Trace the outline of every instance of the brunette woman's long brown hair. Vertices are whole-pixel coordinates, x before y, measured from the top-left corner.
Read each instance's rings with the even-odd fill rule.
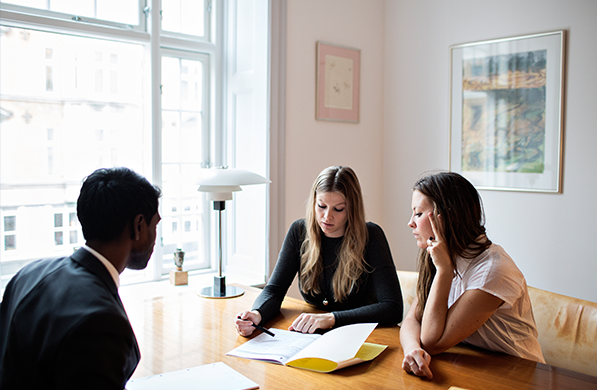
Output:
[[[455,172],[440,172],[419,179],[413,187],[413,191],[418,191],[425,196],[434,207],[433,213],[435,218],[440,215],[444,225],[440,227],[451,258],[454,269],[456,269],[456,257],[474,258],[487,249],[492,243],[486,236],[485,219],[481,197],[473,185],[465,178]],[[418,304],[417,308],[418,314],[422,316],[432,283],[436,273],[436,269],[426,249],[420,249],[418,257],[418,273],[417,292]]]
[[[301,248],[301,261],[300,272],[301,288],[303,292],[316,294],[321,292],[320,285],[320,276],[323,270],[323,262],[321,258],[321,236],[322,232],[316,217],[315,211],[317,194],[336,192],[342,194],[346,200],[347,219],[344,237],[338,256],[338,266],[333,278],[333,285],[334,299],[340,303],[347,298],[353,287],[358,288],[357,282],[367,267],[364,258],[364,251],[368,238],[368,232],[365,220],[364,204],[359,181],[355,173],[351,168],[342,166],[332,166],[323,170],[314,182],[307,204],[306,217],[306,236]]]

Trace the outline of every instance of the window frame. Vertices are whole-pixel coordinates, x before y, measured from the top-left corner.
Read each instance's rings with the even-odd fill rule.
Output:
[[[207,86],[202,89],[203,94],[202,99],[203,105],[201,110],[202,114],[202,129],[207,129],[207,131],[202,131],[201,138],[201,155],[205,157],[209,155],[209,142],[211,137],[210,126],[210,97],[212,76],[211,69],[211,59],[212,55],[202,52],[171,49],[162,47],[160,51],[160,62],[165,57],[198,61],[202,62],[204,67],[203,78],[203,85]],[[208,233],[210,219],[209,210],[207,202],[199,200],[200,208],[199,214],[206,217],[199,221],[201,231],[204,232],[202,239],[209,242],[209,231]],[[161,271],[157,263],[155,272],[164,275],[175,269],[173,253],[163,253],[160,257],[162,260]],[[186,270],[204,270],[210,268],[209,253],[209,245],[198,249],[206,261],[199,264],[189,267],[189,263],[183,268]],[[183,225],[179,226],[178,229],[184,229],[184,221],[194,214],[192,211],[187,212],[182,208],[176,212],[181,216]],[[166,203],[163,199],[160,203],[162,210],[161,214],[163,222],[171,213],[166,210]],[[204,159],[200,162],[202,168],[209,166],[209,159]],[[160,225],[160,235],[163,239],[163,229],[167,228],[162,221]],[[168,108],[164,109],[160,104],[161,112],[174,110]],[[160,158],[162,166],[169,163]],[[196,195],[200,200],[202,196],[198,191]],[[164,244],[159,248],[163,250]],[[173,261],[168,261],[171,257]],[[168,260],[163,259],[166,256]],[[180,109],[181,112],[186,110]]]
[[[217,128],[222,129],[222,90],[224,74],[221,69],[223,49],[214,42],[222,42],[223,7],[215,6],[211,0],[205,0],[210,9],[206,14],[205,32],[208,39],[196,39],[192,37],[169,32],[162,32],[160,26],[160,12],[152,12],[160,8],[161,0],[148,0],[146,7],[140,7],[145,1],[139,0],[140,20],[139,28],[132,28],[85,18],[79,21],[72,20],[72,15],[8,4],[0,3],[0,8],[2,12],[0,22],[3,26],[44,31],[54,33],[137,44],[145,46],[149,72],[143,76],[151,86],[150,91],[145,94],[144,105],[149,108],[144,111],[144,127],[151,132],[151,167],[146,167],[146,176],[159,186],[162,182],[161,171],[162,160],[161,155],[161,99],[160,95],[161,81],[161,58],[166,53],[180,57],[202,57],[210,69],[204,74],[209,80],[208,89],[204,91],[205,113],[203,120],[204,131],[202,135],[204,139],[202,150],[202,167],[212,167],[223,149],[221,142],[222,136],[217,135]],[[122,272],[123,284],[145,281],[166,279],[168,270],[172,268],[166,259],[159,241],[162,236],[161,226],[158,225],[158,238],[152,258],[153,266],[141,271]],[[207,202],[203,202],[207,216],[204,229],[206,242],[213,246],[208,227],[212,217]],[[211,259],[208,259],[208,267],[201,272],[212,272]],[[69,240],[68,235],[63,238],[67,244]],[[85,242],[81,241],[77,246],[81,246]]]

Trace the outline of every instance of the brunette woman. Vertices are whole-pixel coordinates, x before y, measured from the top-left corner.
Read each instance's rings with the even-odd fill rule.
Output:
[[[487,237],[484,225],[484,215],[480,196],[472,184],[458,173],[442,172],[422,178],[414,186],[412,198],[412,215],[408,225],[412,229],[419,248],[419,274],[416,297],[401,327],[400,338],[404,352],[403,369],[414,374],[431,378],[432,373],[429,367],[432,355],[440,353],[463,341],[482,348],[501,352],[544,363],[526,282],[524,276],[503,248],[495,244]]]

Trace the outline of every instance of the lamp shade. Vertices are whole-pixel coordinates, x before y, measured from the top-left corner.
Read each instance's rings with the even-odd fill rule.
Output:
[[[203,186],[240,186],[245,185],[270,183],[271,181],[262,176],[248,170],[223,167],[214,167],[216,168],[201,169],[197,183]]]
[[[214,167],[216,168],[201,169],[197,182],[200,185],[197,191],[207,192],[209,200],[232,200],[232,192],[242,191],[240,186],[247,185],[272,183],[271,181],[262,176],[250,171],[242,169],[237,169],[225,167]]]

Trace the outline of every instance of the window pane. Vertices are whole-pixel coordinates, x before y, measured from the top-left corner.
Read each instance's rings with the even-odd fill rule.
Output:
[[[18,5],[25,6],[33,8],[45,9],[49,9],[47,7],[48,0],[3,0],[3,2]]]
[[[63,227],[63,215],[61,214],[55,214],[54,217],[54,227]]]
[[[203,0],[162,0],[162,30],[190,35],[201,36],[205,36],[204,17],[204,9],[205,5]]]
[[[181,66],[182,70],[186,70],[181,74],[181,85],[185,85],[185,90],[181,92],[181,108],[189,110],[196,110],[202,106],[203,80],[203,62],[195,60],[181,59]]]
[[[181,78],[180,59],[169,57],[162,57],[162,93],[161,100],[163,109],[180,109],[180,82]]]
[[[6,235],[4,240],[5,242],[5,250],[15,250],[16,248],[16,236],[14,235]]]
[[[7,216],[5,217],[4,218],[4,231],[15,231],[16,229],[16,217],[14,216]]]
[[[9,3],[17,5],[63,13],[77,16],[110,21],[120,23],[135,25],[139,25],[139,0],[38,0],[3,0],[4,3]]]
[[[203,244],[203,218],[203,208],[199,206],[200,194],[189,179],[198,176],[202,161],[203,103],[202,97],[204,70],[203,62],[200,60],[163,56],[162,61],[162,180],[164,194],[169,194],[168,198],[163,197],[163,220],[162,241],[164,245],[164,265],[169,266],[167,259],[172,258],[175,250],[181,247],[185,253],[185,265],[202,264],[207,262],[199,248],[206,248]]]
[[[73,213],[69,213],[69,226],[73,227],[77,225],[78,218],[77,217],[76,213],[72,212]]]
[[[95,0],[97,4],[96,7],[96,17],[97,19],[113,21],[119,23],[124,23],[134,25],[139,25],[139,17],[140,13],[138,8],[139,4],[139,0]]]
[[[80,228],[77,220],[75,207],[82,179],[99,167],[126,166],[151,179],[151,172],[145,172],[151,165],[151,132],[144,115],[144,92],[147,88],[143,78],[145,50],[142,45],[125,43],[2,26],[0,32],[0,105],[2,116],[0,139],[0,207],[4,213],[9,212],[19,220],[18,247],[7,256],[2,256],[2,275],[19,269],[9,264],[23,264],[42,257],[68,255],[79,241]],[[50,61],[52,68],[52,91],[47,90],[47,66]],[[5,248],[15,248],[15,240],[4,236]],[[96,74],[101,74],[101,88],[96,88]],[[11,223],[11,218],[7,215],[4,224]],[[69,231],[54,231],[69,226]]]
[[[55,171],[60,172],[61,182],[75,181],[77,186],[82,178],[101,165],[111,165],[110,156],[113,147],[118,151],[120,164],[141,172],[147,157],[144,153],[143,114],[143,49],[141,45],[129,44],[21,29],[3,27],[1,38],[0,74],[1,108],[11,116],[2,122],[1,145],[2,149],[1,179],[3,184],[38,183],[47,181],[47,147],[53,146]],[[45,93],[43,61],[39,60],[48,47],[53,47],[54,57],[56,62],[54,92]],[[96,91],[94,73],[107,74],[111,71],[118,73],[118,93],[110,93],[110,88],[103,88],[104,92]],[[108,54],[117,54],[122,60],[115,64],[110,62]],[[51,145],[48,138],[47,128],[52,128]],[[106,54],[98,61],[97,52]]]

